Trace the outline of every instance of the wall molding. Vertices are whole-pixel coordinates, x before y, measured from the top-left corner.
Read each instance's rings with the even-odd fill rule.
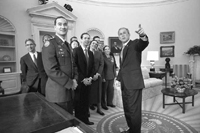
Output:
[[[40,44],[38,45],[40,46],[35,48],[39,51],[41,51],[43,45],[42,38],[43,34],[41,33],[54,33],[54,21],[56,17],[60,16],[64,16],[68,21],[68,31],[67,38],[65,39],[69,40],[73,35],[74,37],[76,24],[77,17],[66,9],[55,2],[52,2],[52,3],[41,5],[27,9],[27,12],[31,18],[31,26],[32,36],[35,41],[36,44]]]
[[[104,42],[105,36],[104,34],[100,29],[96,28],[92,27],[94,28],[91,28],[87,29],[87,32],[91,35],[92,33],[92,37],[97,36],[99,36],[102,42],[103,40]],[[91,39],[92,39],[92,38],[91,37]]]
[[[0,16],[0,31],[3,32],[15,32],[15,27],[14,26],[9,20],[2,16]]]
[[[138,7],[145,6],[153,6],[170,4],[180,2],[184,2],[189,0],[126,0],[128,1],[122,0],[114,0],[116,1],[110,0],[66,0],[68,1],[81,3],[86,4],[88,4],[100,6],[104,6],[121,7],[136,7],[140,6]]]

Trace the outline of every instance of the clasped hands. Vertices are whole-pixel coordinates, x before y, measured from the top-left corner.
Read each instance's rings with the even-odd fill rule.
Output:
[[[84,78],[82,81],[85,86],[93,84],[92,83],[92,78],[90,77],[88,78]]]

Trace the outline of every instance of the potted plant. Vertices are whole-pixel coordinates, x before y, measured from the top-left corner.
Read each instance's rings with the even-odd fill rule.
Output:
[[[189,49],[189,50],[185,52],[185,54],[192,55],[200,55],[200,45],[198,46],[196,45],[190,48]]]

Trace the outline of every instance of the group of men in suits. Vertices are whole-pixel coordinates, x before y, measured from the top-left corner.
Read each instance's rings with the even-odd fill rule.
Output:
[[[88,46],[90,41],[90,35],[87,33],[83,33],[81,36],[80,46],[74,49],[72,54],[72,49],[65,39],[67,34],[68,28],[68,21],[64,17],[60,16],[55,19],[54,24],[54,28],[56,33],[54,38],[46,41],[42,49],[42,53],[36,52],[35,48],[36,46],[35,42],[31,39],[27,39],[25,42],[25,46],[27,47],[29,53],[22,57],[20,61],[23,80],[25,82],[30,86],[30,91],[38,91],[45,96],[48,101],[55,103],[73,115],[73,109],[74,109],[76,117],[85,123],[89,125],[95,124],[89,121],[88,111],[89,105],[89,87],[91,84],[94,75],[93,71],[94,60],[94,56],[92,52],[88,50]],[[144,87],[144,82],[142,77],[141,66],[140,68],[142,52],[148,45],[148,38],[143,30],[140,24],[138,32],[140,39],[130,40],[130,34],[128,29],[123,27],[118,30],[118,34],[119,38],[123,45],[121,52],[120,59],[120,69],[118,74],[117,79],[121,84],[122,96],[124,108],[125,116],[129,129],[130,130],[122,132],[131,133],[135,132],[140,133],[141,127],[141,110],[142,90]]]
[[[60,16],[55,19],[54,24],[55,33],[55,37],[45,42],[42,49],[42,52],[36,52],[35,48],[36,46],[35,42],[31,39],[25,42],[25,45],[28,49],[28,53],[21,58],[21,68],[24,82],[27,82],[28,86],[31,88],[29,92],[41,92],[45,97],[48,101],[56,104],[64,109],[71,114],[73,114],[73,109],[75,112],[75,116],[86,124],[91,125],[95,123],[89,121],[88,117],[89,101],[89,87],[91,84],[93,75],[92,71],[93,71],[94,58],[92,52],[88,50],[88,46],[90,41],[90,35],[87,33],[82,33],[81,38],[80,46],[72,51],[70,44],[65,40],[67,34],[68,28],[68,21],[64,17]],[[45,82],[41,82],[41,77],[43,73],[45,76]],[[40,87],[38,85],[42,83],[44,86]],[[36,54],[36,59],[35,56],[35,52]]]

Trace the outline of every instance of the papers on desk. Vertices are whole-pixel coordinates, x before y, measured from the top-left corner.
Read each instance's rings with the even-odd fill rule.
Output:
[[[67,128],[57,132],[55,133],[84,133],[77,127],[69,127]]]

